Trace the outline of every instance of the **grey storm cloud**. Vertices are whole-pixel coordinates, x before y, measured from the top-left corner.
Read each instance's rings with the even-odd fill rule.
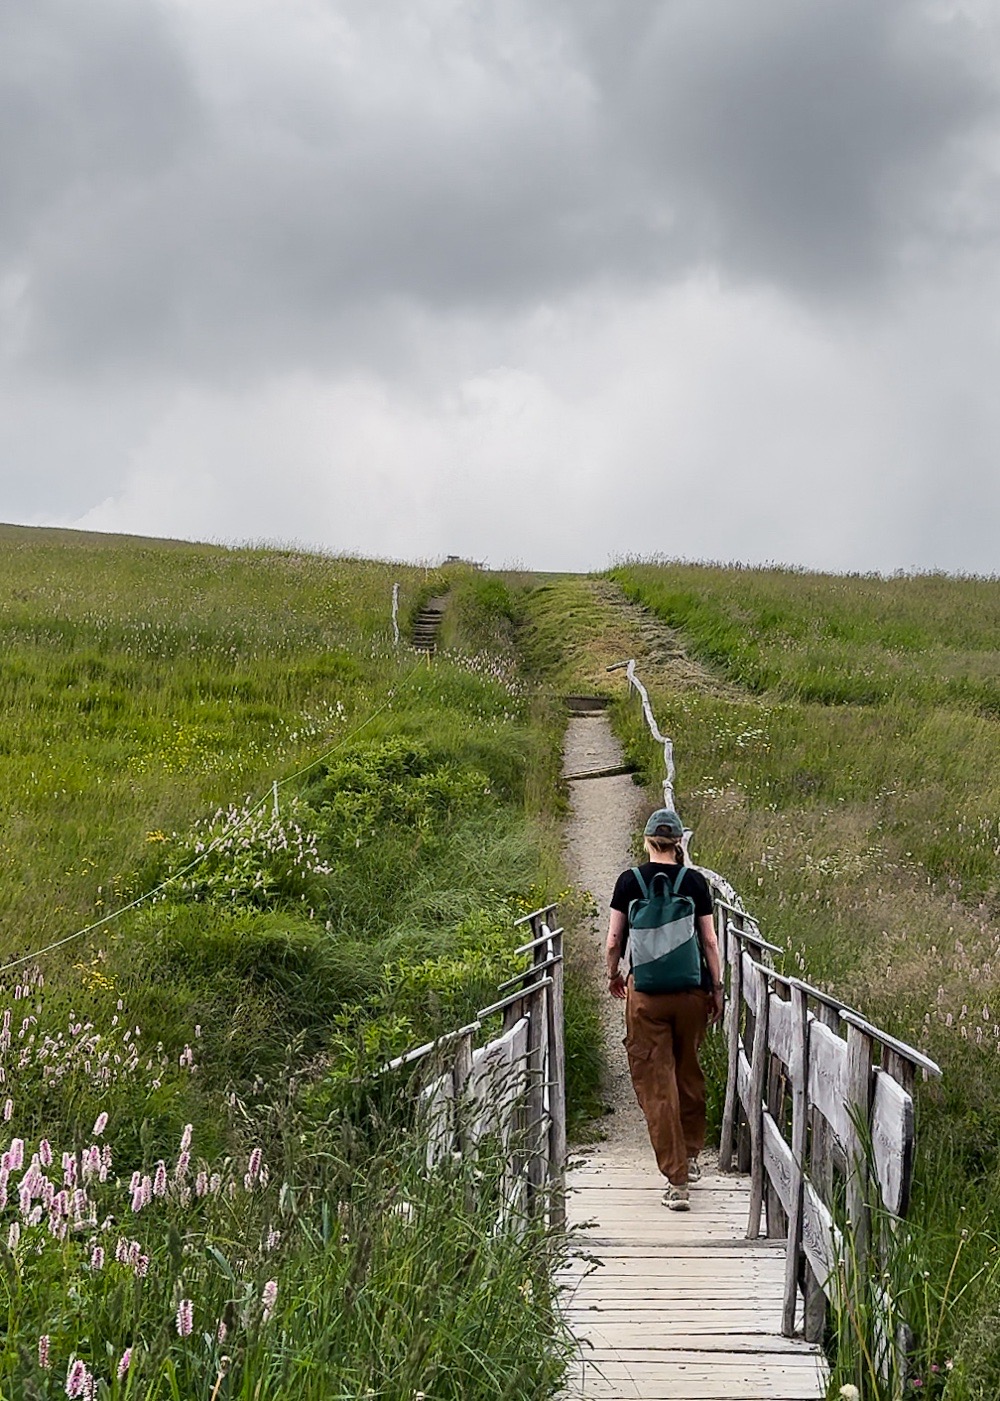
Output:
[[[992,0],[331,0],[34,0],[0,7],[0,517],[29,522],[209,538],[296,538],[341,549],[415,557],[450,552],[584,569],[626,551],[789,560],[836,568],[920,566],[997,569],[1000,330],[991,310],[1000,295],[1000,11]]]
[[[711,264],[727,278],[761,280],[804,297],[864,295],[899,272],[914,244],[933,254],[937,223],[967,179],[965,146],[995,114],[996,84],[982,69],[975,24],[909,1],[798,0],[567,0],[542,6],[523,0],[477,6],[431,0],[401,8],[374,1],[292,7],[263,24],[261,7],[117,0],[38,0],[29,7],[5,7],[0,23],[0,100],[4,140],[2,249],[9,365],[71,374],[242,375],[311,363],[388,365],[399,350],[411,312],[508,314],[591,285],[641,287]]]

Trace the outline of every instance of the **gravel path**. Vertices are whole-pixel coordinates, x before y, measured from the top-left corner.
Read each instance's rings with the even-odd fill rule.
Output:
[[[571,812],[565,831],[567,866],[574,885],[593,894],[598,913],[590,925],[594,948],[594,976],[604,994],[604,946],[608,919],[608,904],[617,874],[635,861],[629,844],[645,817],[648,801],[629,775],[578,781],[569,785]],[[608,1067],[605,1098],[611,1112],[602,1128],[624,1158],[652,1157],[644,1120],[634,1097],[624,1047],[624,1003],[603,995],[602,1008]],[[565,774],[619,765],[624,757],[603,713],[570,718],[566,734],[563,770]]]

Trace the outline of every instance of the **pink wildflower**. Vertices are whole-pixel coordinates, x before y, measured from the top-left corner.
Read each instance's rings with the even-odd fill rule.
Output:
[[[139,1254],[138,1258],[134,1266],[134,1272],[137,1278],[144,1278],[147,1276],[150,1262],[149,1256],[145,1254]]]
[[[187,1150],[183,1150],[179,1155],[175,1170],[175,1176],[178,1181],[182,1180],[186,1177],[189,1167],[190,1159],[190,1155]]]
[[[70,1398],[84,1397],[87,1380],[89,1376],[88,1370],[82,1360],[74,1359],[70,1362],[65,1385],[66,1395]]]
[[[182,1299],[178,1307],[176,1318],[176,1327],[178,1335],[182,1337],[189,1336],[193,1330],[193,1302],[189,1299]]]
[[[24,1150],[23,1138],[14,1138],[11,1142],[9,1150],[9,1168],[13,1171],[18,1171],[23,1168]]]
[[[75,1185],[77,1178],[77,1159],[75,1153],[63,1153],[62,1160],[64,1182],[67,1187],[71,1187]]]
[[[267,1322],[272,1316],[278,1293],[278,1284],[276,1280],[269,1280],[264,1286],[262,1292],[262,1321]]]
[[[122,1264],[127,1263],[129,1256],[129,1244],[122,1236],[117,1243],[115,1253],[115,1260]]]
[[[221,1187],[222,1183],[221,1175],[217,1173],[213,1173],[209,1181],[209,1192],[214,1195],[218,1193]]]
[[[192,1124],[186,1124],[183,1130],[180,1143],[180,1152],[183,1154],[189,1152],[192,1140],[193,1128]]]
[[[228,1332],[227,1326],[224,1319],[220,1319],[217,1326],[216,1335],[217,1342],[220,1346],[225,1342]]]
[[[95,1271],[99,1271],[104,1268],[105,1260],[105,1250],[99,1245],[95,1245],[92,1250],[90,1266],[91,1270]]]
[[[47,1370],[50,1368],[50,1340],[49,1335],[41,1335],[38,1340],[38,1361],[40,1369]]]
[[[132,1348],[128,1346],[123,1353],[117,1368],[117,1377],[119,1381],[124,1380],[129,1370],[132,1356]]]
[[[4,1103],[3,1118],[4,1122],[9,1122],[13,1115],[13,1100],[8,1097]]]
[[[260,1147],[255,1147],[252,1151],[248,1163],[247,1176],[251,1182],[255,1181],[259,1174],[262,1162],[262,1151]]]
[[[47,1168],[51,1166],[53,1161],[53,1155],[51,1145],[47,1139],[41,1139],[39,1146],[39,1158],[41,1165]]]
[[[281,1231],[272,1227],[268,1232],[266,1237],[265,1246],[266,1250],[270,1251],[277,1247],[281,1240]]]
[[[152,1190],[154,1196],[161,1197],[165,1196],[167,1192],[167,1173],[164,1161],[160,1160],[157,1165],[153,1181]]]
[[[98,1137],[102,1135],[108,1123],[108,1112],[102,1111],[95,1122],[92,1131],[94,1137]]]
[[[13,1221],[9,1227],[7,1244],[10,1251],[12,1252],[16,1250],[20,1240],[21,1228],[19,1222]]]
[[[206,1171],[202,1170],[197,1173],[195,1184],[195,1195],[200,1198],[204,1196],[208,1191],[208,1177]]]

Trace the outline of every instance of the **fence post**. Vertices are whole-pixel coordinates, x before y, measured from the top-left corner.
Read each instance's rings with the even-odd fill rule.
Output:
[[[867,1257],[869,1240],[868,1183],[868,1155],[866,1137],[870,1122],[872,1103],[872,1075],[873,1039],[858,1027],[849,1024],[847,1042],[848,1068],[848,1103],[851,1114],[850,1141],[847,1145],[847,1186],[846,1197],[847,1213],[854,1237],[854,1264],[860,1273]]]
[[[453,1053],[452,1068],[454,1091],[456,1133],[459,1151],[464,1155],[473,1145],[468,1123],[469,1105],[467,1095],[468,1083],[471,1076],[473,1064],[472,1045],[474,1032],[470,1030],[465,1032],[457,1039]]]
[[[724,1110],[720,1138],[719,1165],[723,1172],[732,1172],[738,1099],[737,1088],[738,1057],[740,1041],[740,1025],[742,1005],[742,966],[740,941],[736,929],[730,926],[728,940],[730,975],[727,1080]]]
[[[757,1008],[751,1057],[750,1102],[747,1111],[749,1122],[751,1157],[751,1190],[747,1238],[753,1240],[759,1237],[763,1201],[765,1173],[763,1151],[763,1101],[768,1058],[767,1044],[769,1005],[769,984],[763,970],[755,964],[751,967],[751,975],[756,991]]]
[[[790,1209],[786,1250],[783,1318],[782,1332],[786,1336],[794,1336],[799,1274],[802,1260],[802,1228],[805,1160],[808,1130],[808,1015],[806,994],[803,988],[793,985],[791,989],[791,1053],[789,1069],[792,1096],[792,1168],[790,1190]]]
[[[544,1189],[548,1173],[547,1132],[545,1102],[546,1016],[547,987],[532,985],[528,990],[527,1004],[529,1021],[527,1066],[529,1078],[526,1097],[529,1205],[531,1214],[538,1214],[544,1207]]]
[[[556,1228],[563,1228],[566,1218],[565,1198],[566,1126],[564,1006],[563,945],[564,938],[562,930],[554,930],[548,943],[549,957],[555,959],[549,970],[552,981],[547,1000],[548,1016],[548,1065],[546,1075],[549,1097],[549,1168],[553,1189],[551,1197],[550,1220]]]

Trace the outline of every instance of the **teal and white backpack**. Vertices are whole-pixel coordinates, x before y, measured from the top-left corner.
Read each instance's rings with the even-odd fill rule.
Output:
[[[688,868],[679,866],[674,877],[668,869],[657,870],[646,884],[638,868],[631,868],[643,894],[630,902],[628,915],[630,960],[635,990],[648,993],[659,993],[685,991],[700,988],[702,981],[701,949],[696,927],[694,899],[679,892]]]

